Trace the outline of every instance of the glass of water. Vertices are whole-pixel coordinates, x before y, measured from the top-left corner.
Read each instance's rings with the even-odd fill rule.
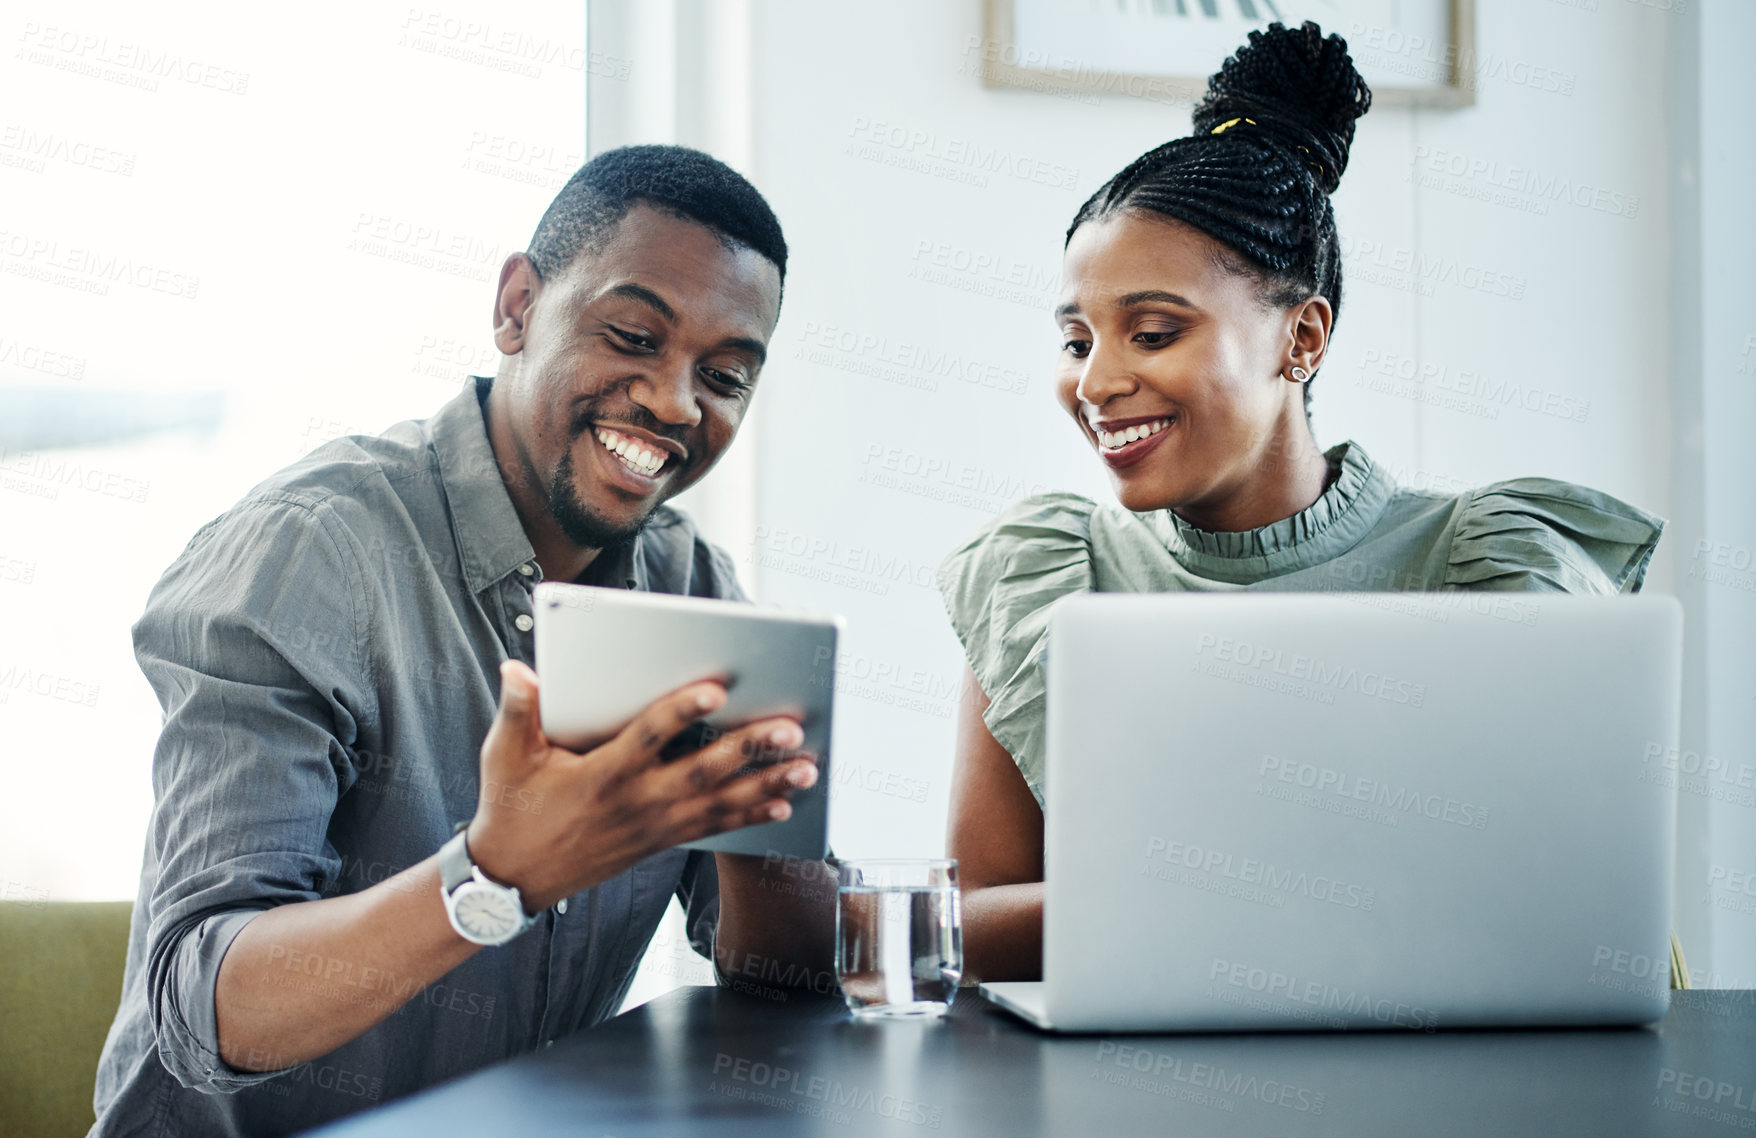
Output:
[[[859,1017],[928,1017],[944,1015],[952,1003],[963,971],[961,904],[955,859],[840,861],[836,939],[837,975],[849,1008]]]

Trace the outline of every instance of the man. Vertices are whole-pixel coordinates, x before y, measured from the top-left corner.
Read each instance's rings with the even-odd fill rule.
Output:
[[[730,561],[663,501],[700,479],[731,442],[751,399],[778,316],[787,252],[777,219],[750,183],[708,155],[677,147],[635,147],[600,155],[577,172],[544,215],[527,252],[507,257],[494,303],[494,338],[506,360],[426,421],[399,424],[381,437],[336,440],[268,480],[199,532],[157,585],[134,632],[137,656],[165,711],[154,763],[155,796],[120,1008],[100,1064],[95,1135],[277,1134],[298,1131],[539,1046],[614,1014],[672,894],[685,904],[692,943],[724,969],[820,977],[829,966],[830,894],[768,888],[764,859],[676,850],[678,842],[788,815],[788,794],[817,780],[795,721],[754,723],[678,760],[659,761],[668,742],[726,699],[721,685],[698,683],[657,701],[618,737],[577,755],[542,738],[532,657],[532,589],[541,578],[740,599]],[[740,775],[757,751],[776,761]]]

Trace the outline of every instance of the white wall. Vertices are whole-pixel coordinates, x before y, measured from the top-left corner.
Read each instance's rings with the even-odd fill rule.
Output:
[[[872,9],[772,0],[756,5],[753,174],[781,216],[795,253],[776,357],[763,378],[760,523],[768,533],[758,580],[765,601],[846,611],[855,663],[889,670],[894,680],[849,685],[839,759],[896,772],[932,788],[922,805],[876,793],[844,797],[836,845],[858,852],[930,851],[941,844],[959,656],[927,569],[1007,500],[1042,485],[1108,496],[1097,466],[1053,403],[1047,379],[1058,341],[1049,315],[1064,228],[1081,201],[1137,153],[1189,131],[1188,106],[983,89],[978,78],[979,4],[925,0]],[[1316,429],[1324,445],[1351,436],[1410,479],[1448,487],[1532,473],[1584,481],[1665,512],[1665,218],[1661,89],[1664,15],[1620,0],[1595,12],[1549,3],[1482,3],[1477,36],[1484,50],[1578,76],[1571,96],[1484,78],[1474,108],[1458,111],[1374,110],[1363,119],[1336,206],[1348,254],[1345,302],[1329,362],[1315,386]],[[1450,156],[1534,171],[1636,201],[1631,218],[1523,194],[1520,209],[1478,200],[1488,181],[1444,175]],[[1452,397],[1474,375],[1536,387],[1585,421],[1462,397],[1462,411],[1420,399]],[[1068,188],[990,172],[968,185],[969,168],[944,156],[969,143],[1003,150],[1037,168],[1067,168]],[[921,351],[953,353],[1029,383],[1022,396],[924,373],[908,364]],[[992,276],[939,269],[938,263],[988,257],[999,276],[1027,283],[980,296]],[[1424,385],[1379,374],[1405,361],[1444,370]],[[893,558],[911,567],[904,579],[842,567],[882,565]],[[929,692],[916,711],[893,705],[922,682]],[[849,573],[851,586],[812,579],[820,571]],[[909,462],[946,473],[911,479]]]
[[[1756,165],[1750,149],[1749,115],[1756,106],[1756,76],[1749,67],[1748,45],[1756,39],[1756,4],[1709,3],[1672,19],[1669,137],[1673,240],[1671,314],[1673,437],[1676,585],[1692,620],[1686,667],[1682,750],[1674,759],[1680,792],[1679,919],[1692,973],[1702,986],[1756,986],[1756,692],[1756,457],[1747,438],[1756,409],[1756,283],[1750,272],[1756,229],[1750,210]]]
[[[729,156],[775,204],[793,248],[787,298],[756,414],[754,518],[715,531],[752,558],[745,568],[764,603],[842,611],[850,620],[850,674],[838,713],[837,761],[874,787],[843,786],[834,825],[838,853],[922,854],[941,849],[961,656],[930,581],[939,557],[1009,500],[1051,486],[1107,496],[1101,472],[1053,403],[1048,381],[1057,341],[1050,316],[1063,231],[1081,201],[1137,153],[1189,131],[1187,104],[984,89],[978,77],[982,30],[977,0],[903,0],[878,7],[756,0],[732,6],[750,57],[677,82],[683,104],[747,104],[750,122]],[[1696,492],[1673,469],[1673,390],[1671,206],[1666,163],[1675,124],[1667,106],[1670,43],[1693,27],[1668,0],[1480,0],[1476,105],[1457,111],[1380,107],[1363,118],[1336,206],[1347,253],[1346,302],[1314,405],[1320,443],[1355,438],[1409,482],[1457,490],[1495,479],[1537,474],[1589,483],[1663,516],[1693,510]],[[1731,855],[1707,844],[1705,807],[1685,807],[1684,885],[1700,893],[1708,868]],[[1721,307],[1745,332],[1709,333],[1726,370],[1750,372],[1748,304]],[[1671,592],[1696,546],[1676,533],[1661,546],[1647,588]],[[1687,911],[1679,915],[1698,975],[1729,942]],[[1749,690],[1748,635],[1735,635],[1713,659],[1723,682]],[[1715,138],[1747,140],[1748,94],[1727,87]],[[601,132],[594,105],[592,149],[648,138],[624,116]],[[693,128],[676,107],[662,137],[711,147],[725,135]],[[1712,823],[1744,844],[1735,864],[1754,870],[1746,809]],[[958,156],[978,146],[1042,180],[972,167]],[[1751,728],[1726,720],[1721,753],[1749,755]],[[1746,503],[1727,499],[1715,534],[1756,547],[1731,520]],[[1750,237],[1726,233],[1721,256],[1749,263]],[[594,0],[593,37],[623,1]],[[974,371],[976,383],[934,369],[946,356]],[[717,6],[676,0],[684,26]],[[1718,429],[1737,432],[1749,418],[1726,414]],[[1356,33],[1355,53],[1385,55]]]

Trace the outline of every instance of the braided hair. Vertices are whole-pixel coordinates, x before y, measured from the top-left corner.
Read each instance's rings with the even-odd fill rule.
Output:
[[[1149,211],[1182,221],[1211,236],[1223,246],[1222,263],[1228,270],[1257,278],[1262,303],[1284,307],[1321,294],[1339,314],[1343,286],[1338,241],[1330,197],[1346,168],[1356,120],[1370,108],[1371,94],[1338,34],[1324,37],[1318,25],[1308,21],[1295,31],[1278,22],[1249,33],[1248,41],[1210,78],[1206,95],[1193,111],[1194,134],[1165,144],[1140,156],[1097,191],[1079,210],[1067,232],[1067,241],[1082,224],[1125,211]],[[1304,385],[1308,409],[1311,385]]]

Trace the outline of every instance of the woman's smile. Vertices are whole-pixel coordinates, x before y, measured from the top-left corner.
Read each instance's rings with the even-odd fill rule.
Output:
[[[1112,470],[1120,470],[1133,466],[1158,449],[1181,419],[1179,415],[1111,420],[1102,420],[1090,423],[1096,442],[1099,455]]]

